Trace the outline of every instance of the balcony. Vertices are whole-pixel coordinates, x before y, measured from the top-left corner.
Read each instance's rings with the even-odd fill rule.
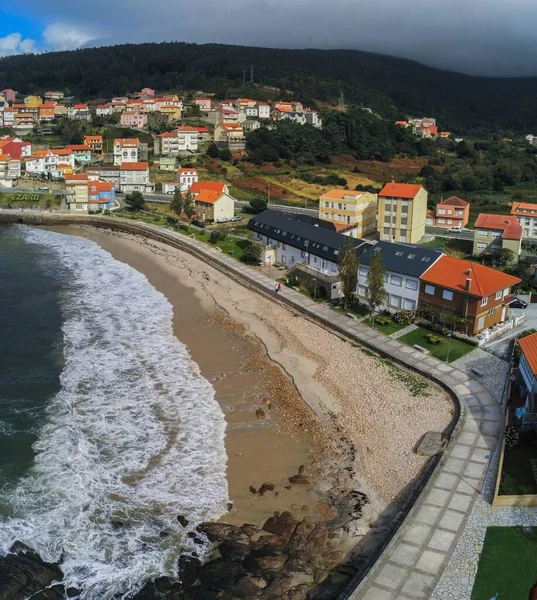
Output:
[[[291,266],[289,270],[296,269],[301,272],[324,282],[330,284],[338,283],[340,280],[338,274],[327,274],[317,270],[309,266],[304,263],[296,263]]]

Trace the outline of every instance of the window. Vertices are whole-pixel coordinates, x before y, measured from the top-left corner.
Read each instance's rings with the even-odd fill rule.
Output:
[[[386,283],[388,282],[388,275],[386,272],[383,276],[383,282]]]
[[[443,290],[442,293],[442,298],[448,300],[448,301],[452,301],[453,299],[453,292],[449,290]]]
[[[286,245],[282,243],[282,250],[286,250]]]
[[[416,308],[416,302],[415,300],[407,299],[405,297],[403,308],[407,310],[412,310],[413,312]]]
[[[399,296],[394,295],[390,295],[390,306],[394,307],[395,308],[401,308],[402,304],[402,298]]]
[[[485,321],[485,317],[480,317],[478,321],[478,330],[482,330],[484,327]]]
[[[76,203],[76,210],[82,210],[84,209],[84,205],[81,203]]]
[[[444,209],[438,209],[438,211],[437,211],[439,215],[444,215],[446,214],[446,210]]]
[[[431,285],[426,285],[425,288],[425,293],[429,295],[434,295],[435,293],[435,287]]]
[[[488,236],[488,232],[485,230],[477,230],[477,235],[481,237],[486,237]]]
[[[362,297],[366,297],[367,295],[367,287],[365,286],[358,286],[358,295]]]
[[[499,300],[502,296],[502,291],[500,291],[496,293],[495,298],[497,300]]]
[[[494,238],[498,238],[502,237],[502,232],[498,232],[494,231],[492,233],[492,237]]]
[[[481,302],[481,306],[486,306],[488,302],[488,297],[484,297],[486,298],[482,298]]]
[[[360,266],[359,269],[359,274],[363,276],[366,276],[368,273],[368,268],[363,266]]]
[[[407,279],[406,282],[406,287],[407,289],[416,290],[418,289],[418,281],[410,279]]]
[[[490,316],[492,316],[494,314],[495,310],[496,309],[493,308],[489,309],[488,314]]]
[[[506,297],[509,293],[509,288],[507,288],[503,290],[503,297]]]
[[[402,285],[402,277],[394,275],[391,275],[390,280],[391,285],[400,286]]]

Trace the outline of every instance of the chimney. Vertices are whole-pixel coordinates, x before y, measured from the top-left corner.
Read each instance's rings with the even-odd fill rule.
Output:
[[[465,289],[466,291],[470,291],[471,284],[472,280],[469,278],[467,278],[466,281]]]
[[[468,269],[466,274],[469,276],[471,276],[472,272],[472,269],[470,268]]]

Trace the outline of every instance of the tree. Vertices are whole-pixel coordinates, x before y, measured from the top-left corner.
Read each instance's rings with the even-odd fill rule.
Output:
[[[226,161],[230,161],[232,157],[231,151],[226,147],[224,147],[219,149],[218,155],[221,160]]]
[[[239,259],[246,264],[258,266],[260,262],[263,250],[260,245],[250,242],[245,248],[243,253]]]
[[[212,158],[218,158],[219,154],[219,151],[217,146],[215,143],[211,143],[207,150],[207,155]]]
[[[176,186],[173,199],[170,205],[170,209],[177,215],[178,223],[179,223],[184,209],[184,205],[183,196],[179,186]]]
[[[183,210],[189,221],[189,230],[191,223],[192,219],[196,211],[194,197],[192,193],[188,192],[186,195],[183,205]]]
[[[493,258],[498,264],[500,267],[504,267],[511,263],[515,262],[516,255],[513,251],[507,248],[502,248],[493,254]]]
[[[376,308],[384,301],[386,294],[384,286],[384,275],[386,271],[383,262],[381,254],[378,250],[375,250],[371,259],[367,276],[368,296],[368,302],[372,308],[371,317],[373,316]]]
[[[255,214],[265,211],[267,208],[267,202],[265,199],[261,198],[255,198],[249,201],[249,203],[250,207],[254,213]]]
[[[338,272],[341,283],[341,289],[343,296],[345,309],[347,308],[350,295],[356,292],[359,262],[356,254],[356,250],[352,239],[349,235],[341,245],[340,250],[339,257]]]
[[[141,192],[135,191],[125,197],[125,201],[128,210],[133,211],[137,211],[145,209],[145,200]]]

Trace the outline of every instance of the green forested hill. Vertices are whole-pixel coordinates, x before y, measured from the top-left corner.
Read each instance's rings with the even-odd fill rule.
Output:
[[[531,132],[537,127],[537,78],[482,78],[434,69],[408,60],[353,50],[283,50],[211,44],[199,45],[174,42],[162,43],[131,44],[34,55],[19,55],[0,59],[0,89],[8,86],[23,92],[60,88],[84,98],[100,98],[135,91],[147,85],[159,90],[182,89],[198,89],[223,95],[235,92],[247,93],[249,86],[242,86],[244,71],[253,66],[256,83],[291,91],[295,98],[309,104],[317,101],[335,101],[342,91],[348,104],[363,104],[388,117],[395,117],[405,113],[436,117],[442,127],[460,132],[497,129]]]

